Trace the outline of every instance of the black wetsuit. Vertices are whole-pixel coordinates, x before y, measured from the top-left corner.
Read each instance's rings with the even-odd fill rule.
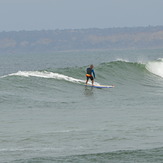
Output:
[[[87,74],[86,75],[88,81],[89,77],[92,81],[95,77],[95,73],[93,69],[89,68],[87,68]],[[93,77],[92,75],[93,73]]]

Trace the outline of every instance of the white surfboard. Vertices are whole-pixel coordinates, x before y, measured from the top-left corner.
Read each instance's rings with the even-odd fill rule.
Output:
[[[97,85],[85,84],[84,86],[92,87],[99,88],[112,88],[116,86],[112,85]]]

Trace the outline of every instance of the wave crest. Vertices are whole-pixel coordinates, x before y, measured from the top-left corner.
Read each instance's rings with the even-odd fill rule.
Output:
[[[11,76],[15,76],[30,77],[37,77],[50,79],[54,79],[68,81],[74,83],[85,83],[85,80],[78,79],[71,77],[61,74],[52,72],[42,71],[44,72],[38,71],[18,71],[18,72],[7,75],[8,76],[2,76],[4,77]],[[100,83],[95,82],[95,84],[99,84]]]

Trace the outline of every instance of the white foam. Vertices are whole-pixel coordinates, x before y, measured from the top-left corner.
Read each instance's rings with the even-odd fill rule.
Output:
[[[158,61],[162,61],[163,63],[163,58],[158,58],[157,62]]]
[[[117,58],[116,61],[127,62],[129,62],[129,60],[120,58]]]
[[[146,65],[146,69],[152,73],[161,77],[163,77],[163,58],[156,61],[150,62],[149,61]]]
[[[52,79],[63,80],[75,83],[85,83],[85,80],[78,79],[64,75],[62,74],[50,72],[44,71],[43,72],[37,71],[18,71],[18,72],[10,74],[6,76],[2,76],[4,77],[11,76],[16,76],[31,77],[31,76],[34,77],[46,78],[50,79],[50,78]],[[95,82],[95,84],[100,84],[96,82]]]

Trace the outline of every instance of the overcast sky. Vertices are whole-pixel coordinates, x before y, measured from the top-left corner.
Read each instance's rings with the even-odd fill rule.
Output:
[[[163,25],[163,0],[0,0],[0,31],[38,30],[61,29],[67,29],[74,28],[72,29],[91,28],[99,28],[122,27],[149,26]]]

